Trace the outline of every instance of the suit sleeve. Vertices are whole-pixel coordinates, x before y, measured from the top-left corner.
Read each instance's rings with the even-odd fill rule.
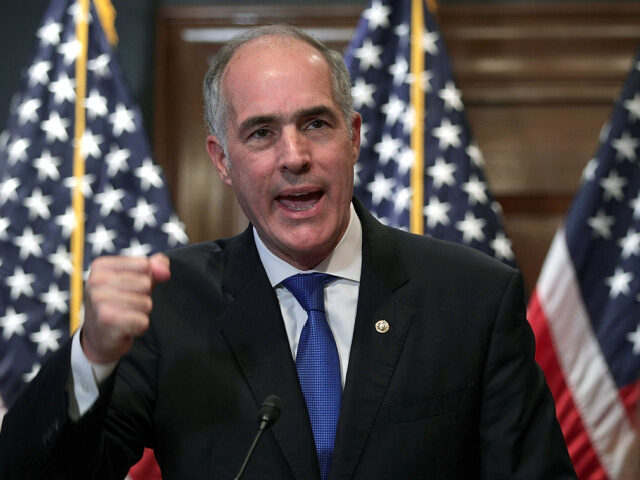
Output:
[[[139,459],[150,435],[154,401],[154,373],[155,352],[150,341],[151,335],[147,333],[136,341],[131,352],[121,360],[116,371],[101,385],[99,399],[77,422],[69,418],[69,388],[73,388],[71,381],[71,342],[53,354],[44,364],[39,374],[25,389],[4,418],[0,438],[0,479],[103,479],[124,478],[130,466]]]
[[[533,334],[526,319],[522,277],[518,272],[514,272],[508,282],[498,309],[484,372],[481,412],[482,479],[543,479],[547,480],[576,478],[556,416],[554,403],[543,373],[534,360],[535,346]]]

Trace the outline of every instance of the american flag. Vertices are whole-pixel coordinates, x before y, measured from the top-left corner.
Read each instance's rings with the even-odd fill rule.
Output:
[[[425,70],[415,79],[410,67],[411,0],[373,0],[362,15],[355,35],[345,54],[345,61],[352,75],[354,107],[362,114],[361,151],[356,167],[355,194],[383,223],[408,230],[412,195],[410,173],[414,163],[421,161],[411,148],[410,137],[415,120],[415,112],[410,100],[410,83],[421,82],[425,94],[423,211],[424,233],[439,238],[469,245],[512,265],[515,261],[510,240],[506,237],[500,218],[500,207],[489,191],[483,172],[484,161],[480,150],[471,137],[464,111],[460,90],[456,87],[442,37],[433,16],[425,9],[425,24],[422,42]]]
[[[47,354],[55,350],[69,337],[70,279],[71,272],[70,237],[75,221],[70,196],[74,185],[73,158],[75,105],[75,63],[80,51],[80,43],[76,37],[76,22],[81,14],[80,3],[72,0],[53,0],[47,10],[37,34],[38,42],[34,59],[25,74],[23,91],[15,95],[6,129],[0,136],[0,398],[9,407],[24,384],[34,377]],[[173,212],[160,168],[152,160],[149,146],[144,134],[140,111],[129,96],[119,65],[102,29],[94,7],[90,11],[87,63],[86,128],[80,143],[86,162],[86,171],[81,185],[85,201],[84,271],[96,256],[111,254],[147,255],[188,242],[183,227]]]
[[[558,417],[576,470],[580,479],[640,479],[640,446],[638,442],[638,402],[640,371],[640,49],[612,116],[601,132],[601,143],[596,155],[585,167],[581,186],[563,226],[557,231],[527,311],[537,339],[537,359],[544,370],[555,398]]]

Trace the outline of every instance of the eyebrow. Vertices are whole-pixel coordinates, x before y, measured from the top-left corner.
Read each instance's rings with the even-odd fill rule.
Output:
[[[239,127],[239,131],[242,132],[256,127],[260,125],[268,124],[277,122],[283,119],[282,115],[277,115],[257,115],[248,118],[241,123]],[[304,118],[318,116],[326,116],[335,121],[336,119],[336,115],[330,108],[322,105],[311,107],[298,110],[293,113],[292,118]]]

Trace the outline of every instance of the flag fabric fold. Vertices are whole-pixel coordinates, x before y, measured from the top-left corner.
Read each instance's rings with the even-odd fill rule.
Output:
[[[474,247],[511,265],[516,264],[511,243],[505,234],[501,219],[501,209],[490,193],[483,171],[484,160],[479,148],[472,138],[465,114],[461,94],[455,83],[442,36],[433,16],[424,6],[424,2],[417,2],[424,10],[424,27],[421,42],[424,58],[424,72],[417,74],[411,72],[411,19],[415,11],[410,0],[373,0],[361,17],[354,37],[345,54],[345,61],[352,75],[354,108],[362,114],[361,153],[355,168],[355,194],[382,223],[409,230],[412,196],[421,193],[424,198],[424,205],[420,205],[425,234]],[[411,147],[410,136],[416,122],[416,110],[410,97],[410,84],[420,81],[424,95],[424,158],[419,158]],[[411,185],[411,171],[418,165],[425,167],[423,182]]]
[[[640,479],[638,464],[638,402],[640,370],[640,50],[610,119],[601,132],[601,142],[596,155],[585,168],[581,185],[563,225],[556,234],[528,308],[528,317],[537,338],[537,359],[545,373],[556,402],[557,413],[574,466],[580,479]]]
[[[113,254],[145,255],[179,246],[188,242],[183,226],[173,211],[160,167],[153,162],[149,145],[144,133],[141,114],[128,92],[123,75],[92,4],[89,14],[85,105],[86,127],[79,141],[85,169],[82,179],[73,177],[73,160],[76,93],[75,65],[81,46],[76,34],[76,26],[81,14],[80,3],[73,0],[52,0],[37,33],[38,41],[35,56],[24,76],[24,88],[14,98],[6,128],[0,137],[0,404],[11,406],[24,384],[34,377],[47,354],[57,349],[69,336],[71,256],[70,238],[76,221],[70,200],[73,188],[79,181],[84,199],[84,275],[94,257]]]

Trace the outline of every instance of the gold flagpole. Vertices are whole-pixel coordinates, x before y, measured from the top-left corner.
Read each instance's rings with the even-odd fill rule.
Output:
[[[70,323],[71,334],[79,327],[83,296],[84,250],[84,236],[85,208],[82,190],[85,171],[85,158],[82,149],[82,139],[84,135],[86,126],[85,104],[86,90],[89,19],[89,0],[77,0],[80,7],[80,13],[76,26],[76,35],[81,47],[75,64],[76,94],[74,134],[74,145],[73,168],[74,184],[72,192],[72,206],[74,214],[75,223],[71,239],[71,253],[73,269],[70,281],[71,292]],[[110,0],[94,0],[101,24],[110,43],[114,46],[118,40],[115,28],[115,10]]]
[[[72,205],[74,213],[75,224],[71,238],[71,252],[73,269],[71,277],[71,295],[70,330],[72,334],[79,327],[79,317],[82,305],[83,287],[84,235],[84,197],[82,191],[82,183],[85,173],[85,160],[81,142],[85,131],[86,65],[87,61],[89,0],[78,0],[80,7],[80,14],[76,24],[76,35],[81,47],[76,61],[75,70],[76,89],[73,168],[74,184],[72,192]]]
[[[411,19],[411,72],[414,80],[411,84],[410,97],[415,116],[415,120],[411,135],[411,147],[415,155],[414,162],[411,173],[411,179],[412,201],[410,215],[410,228],[411,232],[422,235],[424,231],[423,211],[424,205],[424,121],[425,99],[421,80],[424,69],[424,52],[422,41],[424,30],[424,0],[412,0]]]

